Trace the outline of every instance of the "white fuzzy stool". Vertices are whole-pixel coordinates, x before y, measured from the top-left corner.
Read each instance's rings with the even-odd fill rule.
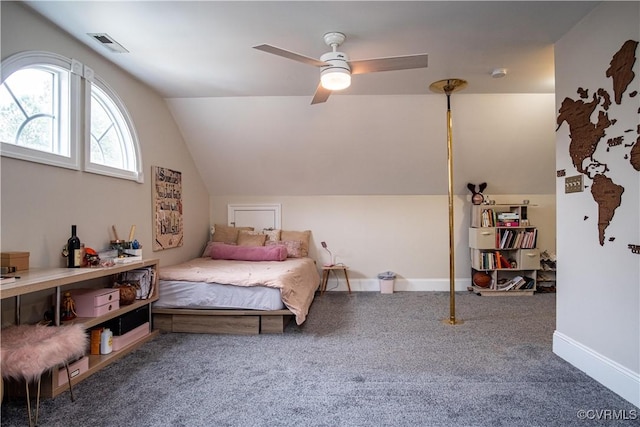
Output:
[[[58,366],[62,365],[66,366],[72,402],[74,399],[68,367],[68,361],[84,355],[88,344],[88,337],[83,325],[55,326],[33,325],[18,325],[2,329],[0,339],[0,371],[3,378],[10,378],[26,381],[27,404],[30,426],[37,425],[40,393],[41,378],[42,374]],[[35,416],[35,423],[32,423],[32,415],[29,394],[29,383],[38,380]]]

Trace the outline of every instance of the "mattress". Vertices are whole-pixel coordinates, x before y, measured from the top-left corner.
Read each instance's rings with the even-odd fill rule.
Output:
[[[301,325],[305,320],[317,289],[320,281],[320,277],[314,261],[310,258],[289,258],[283,261],[259,261],[225,260],[212,259],[207,257],[198,257],[179,264],[160,268],[159,273],[159,280],[166,281],[194,282],[224,284],[223,286],[232,285],[236,287],[251,288],[255,287],[275,289],[279,292],[281,301],[295,316],[297,325]],[[164,289],[160,288],[159,292],[162,299]]]
[[[261,286],[248,287],[214,283],[181,281],[165,280],[159,280],[159,299],[153,303],[153,307],[164,308],[216,309],[244,309],[267,310],[278,310],[286,308],[281,299],[280,289]]]

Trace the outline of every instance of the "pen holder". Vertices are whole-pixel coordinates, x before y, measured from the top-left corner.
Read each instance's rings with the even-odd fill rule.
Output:
[[[123,257],[125,249],[130,249],[131,247],[131,242],[126,241],[122,240],[111,240],[110,243],[110,248],[114,250],[117,250],[118,254],[117,256],[119,257]]]

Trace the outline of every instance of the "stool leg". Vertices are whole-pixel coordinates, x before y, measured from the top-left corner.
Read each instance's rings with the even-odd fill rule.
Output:
[[[42,379],[41,375],[38,380],[37,395],[36,403],[35,422],[35,426],[39,425],[38,424],[39,412],[40,390],[41,392],[41,377]]]
[[[348,288],[348,292],[350,295],[351,291],[348,275],[347,269],[342,270],[344,271],[346,282]]]
[[[66,369],[69,387],[71,400],[73,402],[75,401],[75,397],[74,396],[71,382],[71,378],[69,368],[68,362],[67,364],[66,360],[64,364]]]
[[[26,393],[27,405],[29,421],[29,427],[31,427],[33,426],[32,419],[32,415],[30,401],[29,387],[29,383],[26,379],[25,381],[26,387]]]
[[[323,270],[323,275],[320,289],[321,291],[321,295],[326,291],[327,283],[328,282],[329,270]]]
[[[36,399],[36,403],[35,414],[32,414],[30,399],[29,381],[25,380],[26,393],[27,405],[29,421],[29,427],[38,426],[39,406],[40,395],[41,387],[41,375],[38,379],[37,395]]]

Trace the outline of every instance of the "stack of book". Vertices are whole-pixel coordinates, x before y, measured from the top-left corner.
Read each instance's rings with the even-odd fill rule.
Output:
[[[491,209],[483,209],[482,213],[481,214],[481,218],[480,227],[494,227],[495,225],[495,212]],[[478,225],[473,225],[476,226]]]
[[[536,246],[537,233],[537,229],[532,229],[534,230],[528,230],[523,232],[522,240],[519,244],[521,248],[535,248]]]
[[[496,284],[495,290],[505,291],[521,289],[527,289],[529,281],[521,276],[516,276],[506,282],[501,284]]]
[[[497,214],[497,227],[519,227],[519,214],[515,212],[502,212]]]
[[[497,232],[496,237],[496,246],[501,249],[535,248],[536,245],[537,229],[515,230],[510,230],[504,229]]]

